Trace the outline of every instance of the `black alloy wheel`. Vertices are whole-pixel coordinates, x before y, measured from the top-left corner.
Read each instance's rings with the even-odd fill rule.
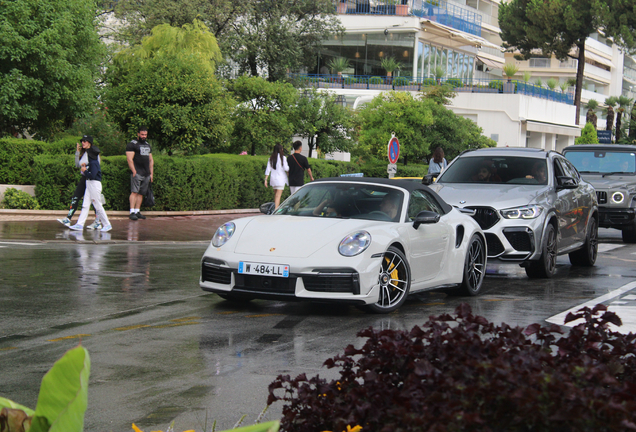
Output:
[[[486,256],[486,250],[483,239],[477,234],[474,234],[471,239],[469,245],[465,259],[463,274],[463,280],[459,288],[459,293],[465,295],[474,296],[478,295],[481,289],[485,275],[487,257]]]
[[[552,278],[556,272],[556,264],[558,249],[556,230],[552,224],[547,224],[544,234],[544,240],[542,248],[542,253],[539,260],[529,262],[528,266],[525,268],[527,276],[530,278]]]
[[[598,224],[595,218],[591,218],[590,221],[585,243],[582,248],[569,254],[569,258],[572,265],[577,266],[590,267],[594,265],[597,258],[598,250]]]

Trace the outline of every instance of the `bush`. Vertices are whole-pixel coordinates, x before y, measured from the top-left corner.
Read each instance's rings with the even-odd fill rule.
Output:
[[[581,136],[576,138],[575,139],[575,144],[597,144],[599,143],[598,139],[597,132],[594,126],[591,122],[587,122],[581,132]]]
[[[3,208],[10,209],[28,209],[30,210],[39,209],[40,207],[36,198],[25,192],[14,188],[8,188],[5,192],[3,201],[2,202]]]
[[[498,89],[499,91],[503,91],[503,82],[499,80],[492,80],[488,85],[489,88],[494,89]]]
[[[457,78],[451,78],[446,81],[446,82],[449,86],[450,85],[455,88],[457,87],[461,87],[464,85],[461,79]]]
[[[369,84],[384,84],[384,78],[379,76],[374,76],[370,78],[369,79]]]
[[[437,83],[435,79],[433,78],[426,78],[422,81],[422,85],[425,86],[433,86],[437,85]]]
[[[33,175],[33,171],[34,157],[41,154],[58,154],[69,153],[64,147],[64,143],[54,143],[52,144],[39,141],[14,138],[2,138],[0,141],[0,184],[30,185],[34,184]],[[75,143],[73,145],[71,154],[74,154],[75,148]]]
[[[405,86],[410,84],[410,82],[408,78],[404,77],[396,77],[393,81],[393,85],[396,86]]]
[[[71,128],[66,131],[67,134],[80,137],[86,134],[93,136],[95,145],[100,148],[102,156],[124,155],[127,142],[125,134],[120,130],[118,125],[111,121],[107,116],[108,109],[101,101],[96,107],[93,113],[87,117],[75,120]]]
[[[608,330],[609,324],[621,325],[620,319],[601,304],[592,309],[586,308],[566,317],[566,323],[581,319],[585,322],[574,326],[566,337],[556,338],[562,331],[559,326],[533,324],[524,329],[503,324],[497,327],[482,317],[473,315],[470,306],[462,303],[455,311],[455,317],[447,314],[431,318],[421,327],[417,326],[408,331],[366,329],[357,334],[367,339],[362,349],[349,345],[342,354],[323,363],[328,368],[340,368],[340,378],[329,382],[317,376],[309,379],[303,374],[294,379],[281,375],[270,385],[268,402],[285,401],[281,429],[285,431],[341,431],[356,425],[370,431],[503,431],[510,432],[533,431],[607,431],[632,430],[636,421],[636,334],[625,335]]]

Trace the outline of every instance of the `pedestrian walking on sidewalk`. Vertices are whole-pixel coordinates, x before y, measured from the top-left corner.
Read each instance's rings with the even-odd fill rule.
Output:
[[[274,197],[275,203],[275,209],[279,207],[282,194],[284,188],[288,183],[288,175],[289,167],[283,152],[283,146],[280,144],[276,144],[268,161],[266,170],[264,183],[266,188],[268,187],[268,178],[271,173],[271,179],[270,183],[275,193]]]
[[[80,201],[84,196],[86,189],[86,177],[82,175],[77,185],[71,200],[69,211],[66,217],[57,219],[60,223],[69,228],[72,224],[71,220],[78,207]],[[76,146],[75,159],[75,166],[80,169],[83,162],[86,167],[88,164],[88,156],[85,152],[82,152],[82,146],[81,142],[88,140],[92,143],[92,137],[88,135],[84,135]],[[88,226],[87,229],[101,229],[102,225],[95,210],[95,215],[96,215],[94,223]],[[83,160],[80,162],[80,153],[83,153]],[[99,163],[101,163],[101,161],[98,156]]]
[[[312,182],[314,180],[311,169],[308,162],[307,158],[301,154],[302,150],[302,142],[298,140],[293,143],[294,152],[286,159],[289,167],[289,179],[290,191],[292,195],[301,187],[304,185],[304,173],[306,169]]]
[[[146,127],[140,127],[138,130],[138,139],[132,141],[127,145],[126,152],[127,162],[131,172],[131,193],[129,198],[130,204],[130,213],[129,217],[131,220],[146,219],[146,217],[140,213],[140,209],[143,199],[147,192],[151,181],[153,183],[154,164],[151,147],[146,140],[148,135],[148,131]]]
[[[70,229],[79,231],[83,230],[91,204],[93,205],[99,217],[99,220],[103,223],[102,232],[110,231],[112,227],[109,221],[102,204],[102,187],[101,180],[102,176],[99,156],[100,150],[96,147],[92,145],[92,137],[86,135],[86,139],[82,141],[82,151],[80,157],[80,162],[86,154],[88,163],[87,164],[81,163],[81,169],[82,175],[86,177],[86,190],[84,195],[82,209],[77,224],[71,226]]]

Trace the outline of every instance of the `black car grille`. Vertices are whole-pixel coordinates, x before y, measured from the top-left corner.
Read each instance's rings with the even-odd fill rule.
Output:
[[[210,282],[229,285],[231,282],[231,275],[232,271],[228,268],[222,267],[215,263],[204,261],[202,264],[202,282]]]
[[[526,231],[516,231],[508,232],[504,231],[504,235],[513,248],[518,251],[525,251],[529,252],[532,251],[532,243],[530,234]]]
[[[349,274],[322,274],[314,276],[303,276],[302,279],[306,290],[314,292],[329,292],[333,293],[337,292],[359,294],[360,290],[359,279],[359,274],[354,272]]]
[[[286,278],[280,277],[263,276],[255,275],[246,275],[235,273],[235,280],[236,280],[234,289],[239,289],[243,292],[245,291],[280,294],[295,294],[296,277],[290,277]]]
[[[498,212],[494,209],[490,207],[466,207],[470,209],[475,210],[475,214],[472,216],[484,231],[494,226],[499,220]]]
[[[488,257],[492,257],[497,256],[504,252],[505,248],[497,236],[497,235],[490,233],[485,233],[487,245],[488,253]]]
[[[598,204],[606,204],[607,202],[607,192],[601,191],[596,191]]]

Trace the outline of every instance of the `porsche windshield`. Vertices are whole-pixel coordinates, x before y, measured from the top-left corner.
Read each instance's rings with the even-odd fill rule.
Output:
[[[584,174],[589,173],[593,173],[606,174],[610,173],[623,174],[635,174],[636,166],[636,153],[627,151],[592,151],[594,150],[584,151],[575,150],[566,152],[565,157],[572,162],[579,172]]]
[[[398,222],[404,194],[400,190],[379,185],[369,184],[335,183],[319,183],[306,185],[282,203],[280,207],[273,213],[277,215],[289,215],[313,217],[348,218]]]
[[[438,179],[436,183],[474,183],[546,185],[548,177],[546,159],[521,157],[497,156],[468,156],[460,157],[446,169]]]

